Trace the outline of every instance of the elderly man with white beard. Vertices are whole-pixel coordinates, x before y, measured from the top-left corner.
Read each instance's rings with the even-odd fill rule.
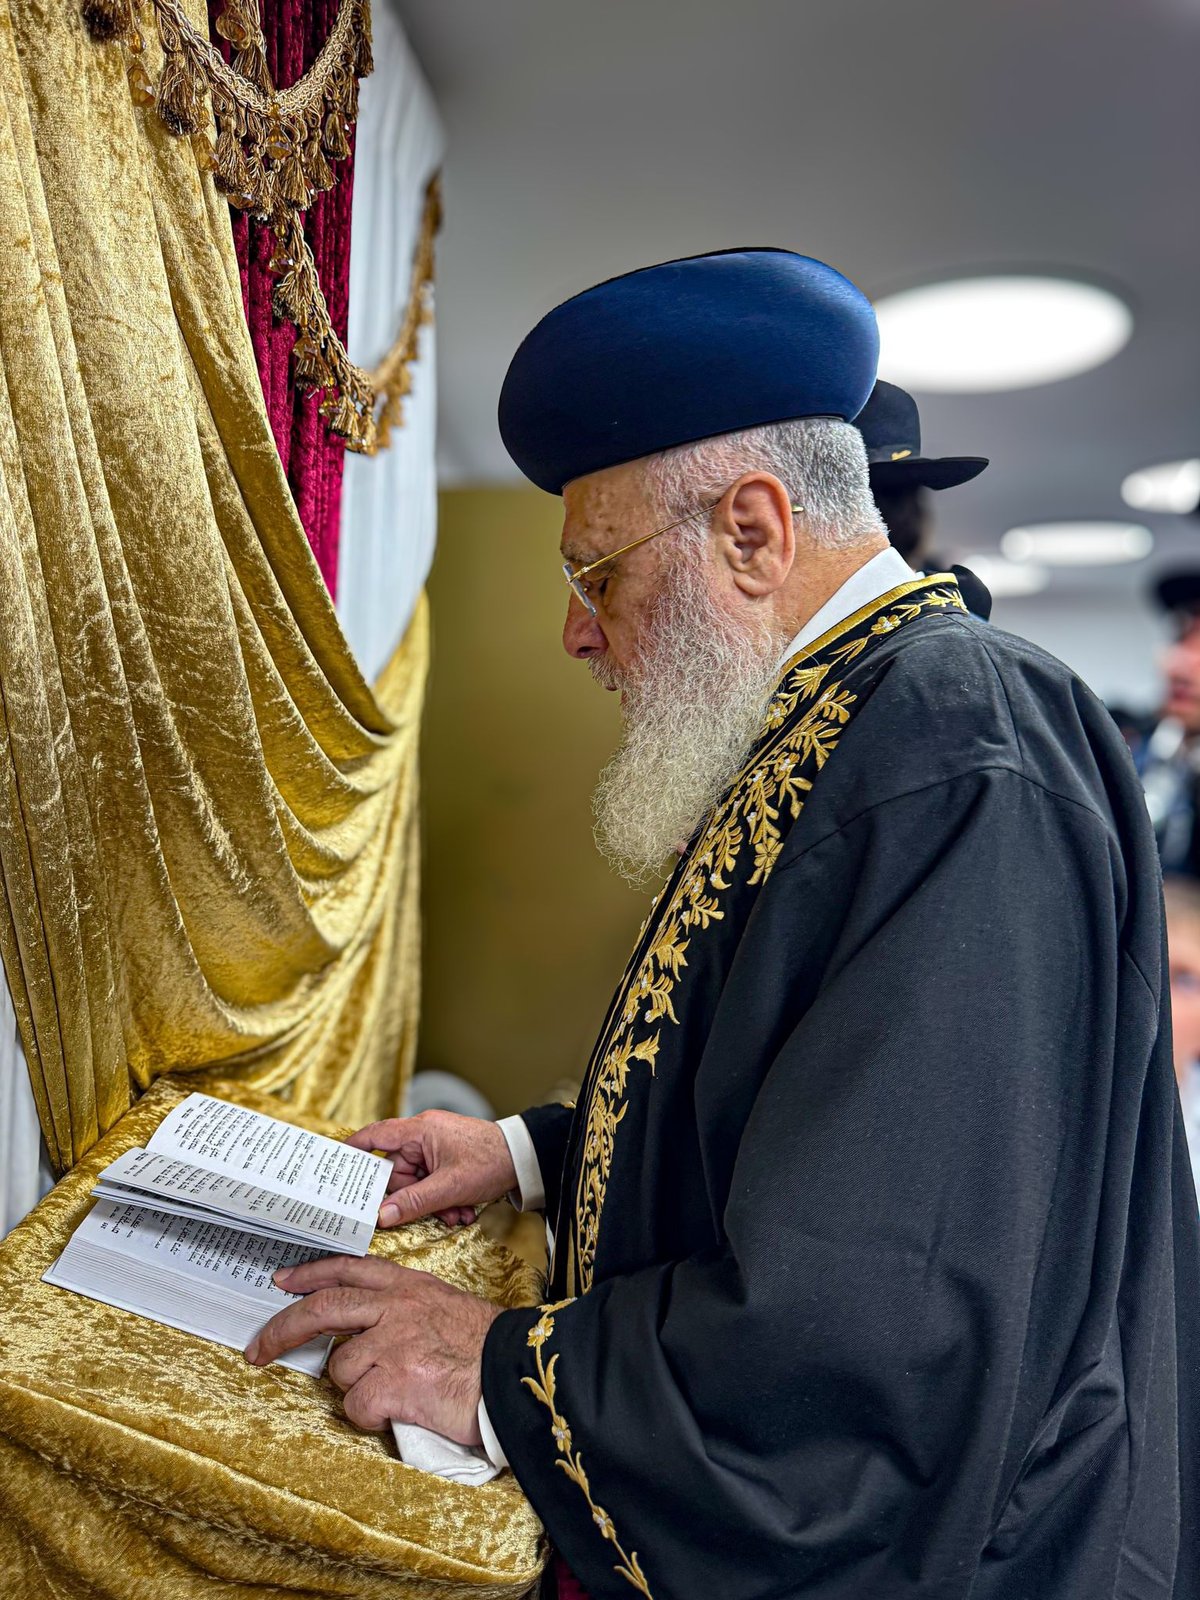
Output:
[[[667,263],[600,284],[549,312],[516,353],[501,398],[501,433],[522,471],[565,502],[566,648],[622,699],[624,737],[597,790],[598,841],[620,870],[640,879],[667,869],[598,1038],[577,1108],[540,1107],[496,1126],[438,1113],[371,1124],[351,1141],[393,1157],[385,1226],[433,1214],[454,1225],[506,1192],[554,1221],[548,1303],[507,1312],[384,1261],[336,1258],[295,1268],[281,1281],[304,1297],[272,1320],[247,1355],[261,1363],[321,1332],[350,1334],[329,1363],[353,1423],[419,1422],[510,1467],[544,1519],[555,1551],[548,1593],[678,1600],[1080,1600],[1183,1600],[1200,1592],[1195,1539],[1200,1381],[1179,1355],[1200,1348],[1200,1238],[1172,1070],[1155,846],[1127,750],[1103,708],[1065,666],[967,615],[952,575],[916,578],[886,543],[853,419],[872,389],[877,348],[870,304],[832,268],[790,252],[747,249]]]

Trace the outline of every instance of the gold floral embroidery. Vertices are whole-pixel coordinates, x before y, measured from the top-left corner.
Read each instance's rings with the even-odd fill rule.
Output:
[[[602,1212],[613,1159],[617,1130],[627,1111],[626,1086],[635,1061],[655,1068],[662,1026],[645,1035],[646,1026],[677,1023],[673,994],[685,967],[691,938],[724,918],[719,895],[729,889],[748,844],[751,858],[748,886],[759,887],[767,880],[782,848],[781,817],[785,809],[793,822],[799,816],[807,795],[849,721],[857,697],[829,676],[857,660],[869,647],[930,608],[965,608],[953,580],[938,578],[948,586],[934,589],[927,580],[907,585],[858,612],[837,633],[818,642],[820,660],[806,650],[787,664],[767,712],[760,744],[722,802],[715,809],[686,864],[681,866],[672,892],[657,910],[658,926],[642,956],[627,971],[586,1087],[586,1120],[576,1198],[569,1287],[584,1292],[591,1287]],[[795,720],[801,705],[814,702]],[[853,636],[830,648],[849,631]]]
[[[560,1356],[556,1353],[544,1361],[543,1347],[554,1331],[554,1313],[573,1302],[565,1300],[540,1308],[541,1315],[527,1335],[527,1345],[534,1350],[538,1378],[526,1377],[521,1380],[550,1412],[552,1434],[559,1457],[555,1464],[580,1488],[588,1503],[593,1522],[604,1539],[612,1544],[619,1560],[613,1569],[649,1600],[654,1600],[635,1551],[627,1552],[618,1538],[613,1520],[607,1511],[595,1502],[580,1452],[575,1448],[568,1421],[557,1409],[555,1371]]]

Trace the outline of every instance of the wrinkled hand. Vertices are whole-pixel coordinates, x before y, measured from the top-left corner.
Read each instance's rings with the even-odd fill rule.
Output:
[[[500,1199],[516,1186],[517,1179],[507,1143],[496,1123],[432,1109],[411,1118],[385,1120],[367,1125],[346,1141],[364,1150],[379,1150],[392,1157],[393,1170],[379,1216],[380,1227],[390,1227],[433,1214],[452,1225],[475,1221],[476,1207]]]
[[[393,1420],[419,1424],[464,1445],[481,1445],[477,1412],[481,1394],[480,1369],[484,1339],[500,1308],[429,1275],[375,1257],[340,1257],[308,1262],[274,1275],[279,1287],[306,1297],[273,1316],[245,1351],[247,1361],[263,1366],[319,1335],[355,1334],[333,1351],[327,1373],[343,1392],[346,1417],[361,1429],[382,1430]]]

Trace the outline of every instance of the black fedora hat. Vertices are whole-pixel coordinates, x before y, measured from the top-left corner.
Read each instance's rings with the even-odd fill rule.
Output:
[[[920,418],[917,406],[911,395],[896,385],[881,380],[876,383],[866,404],[854,422],[866,444],[872,489],[895,490],[920,486],[935,490],[954,487],[978,476],[988,466],[988,458],[974,457],[925,458],[921,454]]]

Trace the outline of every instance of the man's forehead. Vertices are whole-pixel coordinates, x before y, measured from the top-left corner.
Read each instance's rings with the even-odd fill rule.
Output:
[[[567,485],[563,492],[564,514],[561,547],[563,558],[581,566],[597,560],[637,536],[639,518],[645,519],[647,508],[640,476],[628,465],[596,473]]]

